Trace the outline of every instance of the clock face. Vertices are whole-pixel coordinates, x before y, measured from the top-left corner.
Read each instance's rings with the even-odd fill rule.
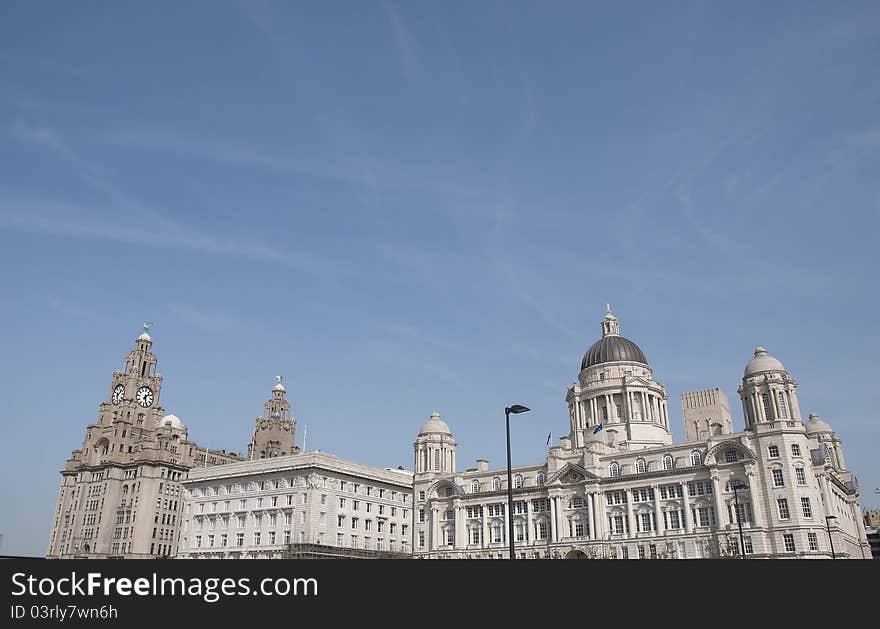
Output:
[[[139,388],[136,395],[136,400],[140,406],[146,408],[152,405],[153,401],[153,393],[150,388],[144,386]]]
[[[124,385],[119,385],[115,386],[112,396],[112,403],[115,405],[119,403],[123,400],[125,389]]]

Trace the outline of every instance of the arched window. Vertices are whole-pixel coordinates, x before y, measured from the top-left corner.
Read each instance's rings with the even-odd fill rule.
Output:
[[[673,460],[672,456],[667,454],[663,458],[663,469],[666,470],[672,470],[673,468]]]
[[[478,480],[474,480],[471,485],[472,493],[479,493],[480,489],[480,484]]]
[[[514,488],[522,488],[523,486],[523,479],[522,475],[518,474],[514,476]]]
[[[646,464],[645,460],[640,458],[636,460],[635,466],[635,470],[637,474],[641,474],[646,472]]]
[[[698,466],[702,464],[701,452],[694,450],[691,455],[691,466]]]
[[[609,475],[612,477],[616,477],[620,475],[620,465],[616,462],[612,462],[609,467]]]
[[[499,477],[495,477],[492,481],[492,487],[493,491],[497,491],[501,489],[501,480]]]
[[[545,474],[543,472],[539,472],[537,475],[536,480],[536,484],[540,486],[544,485],[546,478]]]

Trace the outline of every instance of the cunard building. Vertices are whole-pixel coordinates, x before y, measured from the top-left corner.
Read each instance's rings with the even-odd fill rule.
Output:
[[[475,467],[459,471],[456,460],[456,442],[449,427],[436,412],[423,425],[415,442],[413,553],[419,558],[507,558],[510,535],[514,539],[517,558],[697,558],[742,556],[760,558],[871,558],[858,499],[860,486],[845,464],[841,442],[828,424],[812,414],[803,422],[795,382],[780,362],[759,346],[746,366],[739,389],[746,429],[735,432],[726,395],[717,388],[682,395],[685,443],[673,443],[665,388],[655,377],[644,354],[636,344],[620,335],[619,322],[609,309],[601,323],[603,336],[585,352],[576,381],[566,392],[570,430],[539,464],[513,468],[513,530],[508,530],[506,469],[491,469],[486,460],[478,460]]]
[[[125,356],[121,368],[112,374],[106,400],[100,404],[97,421],[88,425],[82,447],[74,451],[64,467],[47,550],[47,558],[102,558],[109,557],[142,558],[173,556],[177,547],[183,509],[182,481],[193,466],[208,466],[240,460],[236,453],[202,448],[189,439],[186,426],[174,414],[167,414],[159,404],[163,377],[157,371],[157,359],[152,350],[152,339],[145,324],[143,333],[136,339],[133,349]]]

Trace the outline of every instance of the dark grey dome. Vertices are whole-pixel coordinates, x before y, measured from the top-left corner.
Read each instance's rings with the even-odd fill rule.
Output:
[[[581,366],[582,370],[592,366],[604,363],[622,361],[640,363],[648,366],[648,361],[640,348],[633,341],[617,335],[609,335],[602,338],[591,346],[585,354]]]

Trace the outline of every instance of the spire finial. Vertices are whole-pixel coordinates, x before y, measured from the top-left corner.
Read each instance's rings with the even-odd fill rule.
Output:
[[[154,324],[150,321],[146,321],[143,325],[144,332],[148,334],[150,329],[153,325]]]
[[[611,314],[611,309],[610,304],[606,304],[606,315],[609,314]]]
[[[279,375],[276,375],[276,380],[278,384],[282,383],[283,379],[283,376]]]

